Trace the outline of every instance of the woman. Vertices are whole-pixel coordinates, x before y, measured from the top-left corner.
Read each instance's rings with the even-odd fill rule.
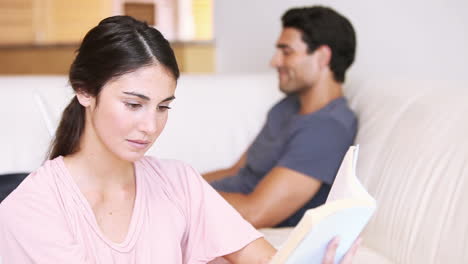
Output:
[[[266,263],[275,251],[250,224],[246,222],[189,166],[181,162],[161,160],[144,156],[164,128],[180,72],[170,45],[157,30],[130,17],[117,16],[104,19],[85,36],[70,70],[69,78],[76,95],[64,111],[51,148],[49,159],[44,165],[28,176],[23,182],[0,206],[0,255],[4,263],[205,263],[222,256],[233,263]],[[336,241],[331,243],[325,263],[331,263],[337,245]],[[348,263],[355,250],[351,250],[343,262]]]

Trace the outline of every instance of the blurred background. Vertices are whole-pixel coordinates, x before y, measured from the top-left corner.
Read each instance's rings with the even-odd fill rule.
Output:
[[[0,74],[66,74],[73,59],[74,53],[85,34],[103,18],[115,15],[130,15],[158,28],[172,44],[183,72],[214,72],[214,54],[215,48],[213,34],[213,0],[0,0]]]
[[[0,74],[66,74],[74,53],[85,33],[104,17],[120,14],[128,14],[154,25],[171,41],[182,70],[186,73],[255,73],[273,71],[269,66],[269,60],[273,52],[276,39],[281,29],[280,17],[289,7],[319,4],[330,6],[349,18],[355,27],[358,38],[357,59],[350,72],[361,77],[377,77],[432,79],[466,79],[468,75],[468,31],[468,1],[464,0],[352,0],[307,1],[301,0],[104,0],[0,0]]]

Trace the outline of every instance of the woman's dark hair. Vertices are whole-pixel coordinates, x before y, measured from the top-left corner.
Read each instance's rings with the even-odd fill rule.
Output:
[[[312,6],[314,7],[296,8],[288,10],[282,17],[282,22],[283,28],[291,27],[299,30],[302,34],[302,40],[307,44],[309,54],[322,45],[327,45],[332,50],[332,55],[330,63],[330,68],[334,75],[335,80],[342,83],[345,79],[345,73],[348,68],[353,62],[355,57],[356,41],[355,32],[351,23],[346,18],[330,8],[319,6]]]
[[[160,64],[177,80],[180,74],[174,53],[169,43],[159,31],[145,23],[128,16],[114,16],[105,19],[87,33],[77,52],[76,57],[71,66],[69,74],[69,82],[76,93],[80,92],[97,98],[104,85],[112,79],[146,66]],[[64,111],[49,151],[49,159],[72,154],[78,151],[79,144],[85,125],[85,108],[80,104],[75,96]]]

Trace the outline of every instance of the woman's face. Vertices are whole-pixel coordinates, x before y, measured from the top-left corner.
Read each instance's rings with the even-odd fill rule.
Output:
[[[141,68],[133,72],[125,74],[105,84],[102,89],[96,102],[96,97],[86,97],[86,95],[78,95],[79,100],[86,108],[85,142],[83,147],[93,148],[97,153],[108,152],[123,160],[134,162],[142,157],[155,141],[163,130],[168,117],[169,105],[173,101],[176,85],[176,81],[166,69],[158,64]]]

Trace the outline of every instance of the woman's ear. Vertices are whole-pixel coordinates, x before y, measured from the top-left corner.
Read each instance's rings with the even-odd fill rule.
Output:
[[[78,100],[81,105],[86,108],[87,107],[91,106],[94,102],[94,100],[95,98],[87,93],[82,91],[77,91],[76,94]]]

